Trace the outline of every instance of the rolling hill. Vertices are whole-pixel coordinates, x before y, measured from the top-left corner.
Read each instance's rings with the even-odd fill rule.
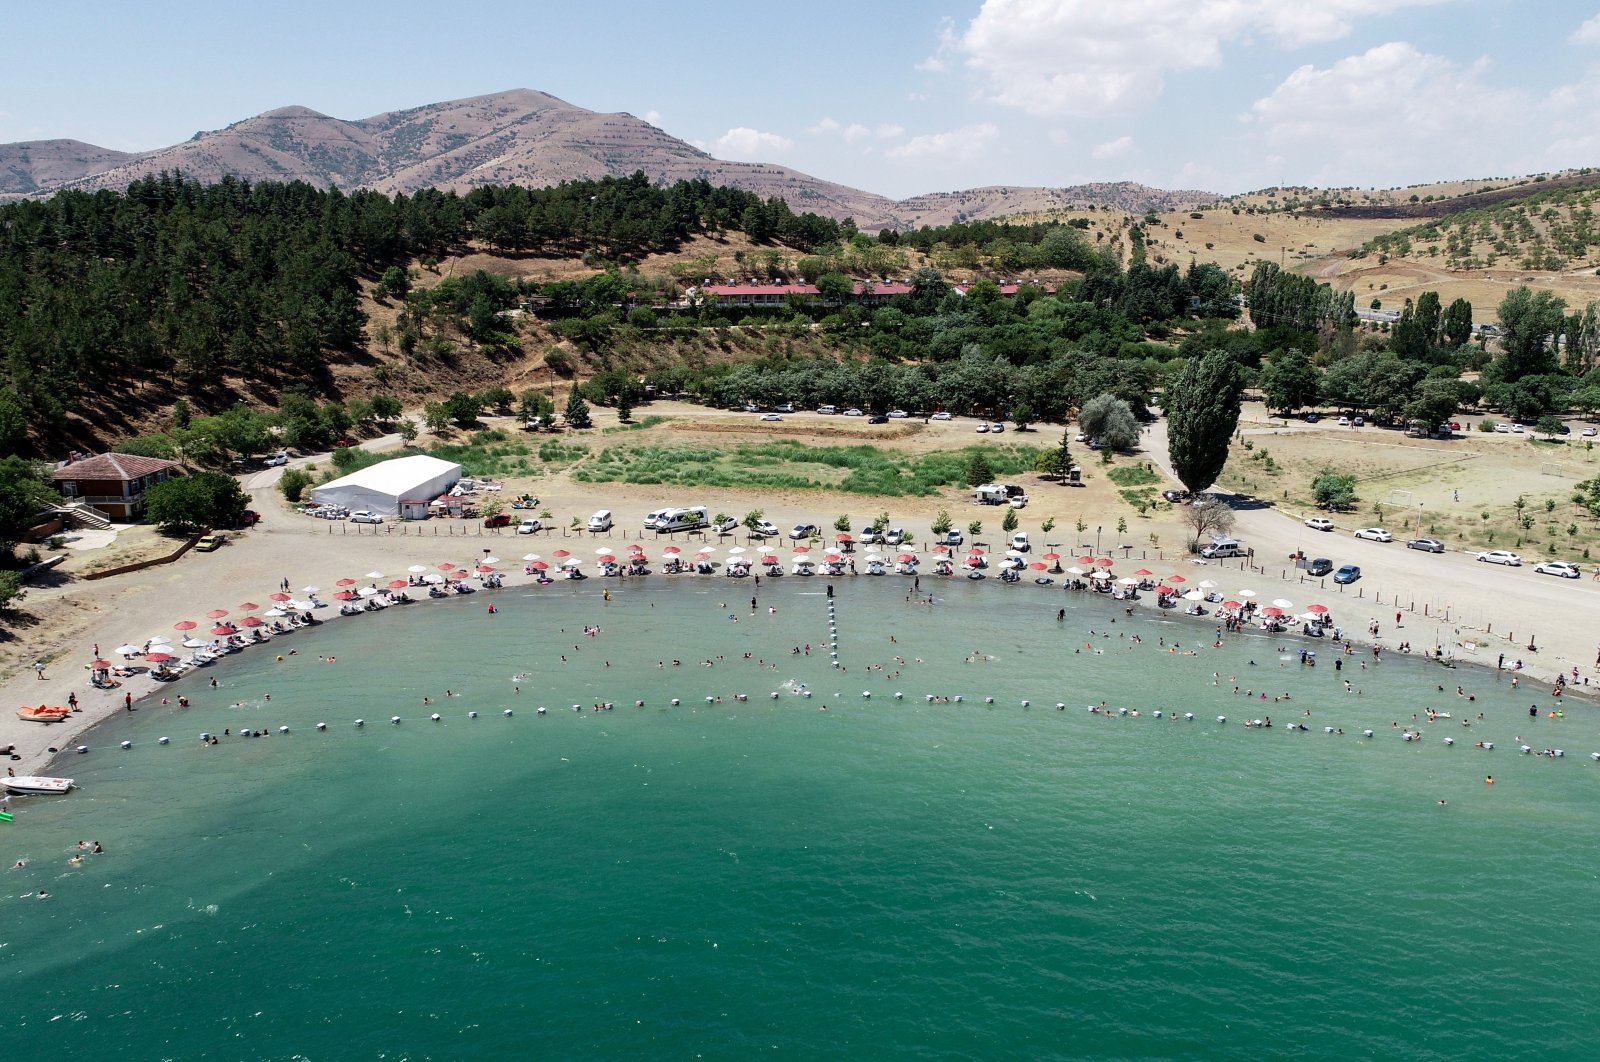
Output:
[[[1217,198],[1213,193],[1160,190],[1128,182],[1055,188],[996,187],[925,195],[901,202],[775,165],[722,161],[627,113],[595,113],[536,90],[517,90],[433,104],[351,121],[295,106],[272,110],[166,148],[131,155],[64,140],[0,145],[0,200],[47,195],[60,189],[119,189],[140,177],[168,169],[209,184],[229,174],[249,180],[304,181],[320,187],[369,188],[391,194],[433,187],[462,191],[487,184],[553,185],[564,180],[628,175],[639,169],[660,183],[696,178],[786,200],[794,211],[853,218],[864,229],[933,225],[1057,209],[1172,210]]]

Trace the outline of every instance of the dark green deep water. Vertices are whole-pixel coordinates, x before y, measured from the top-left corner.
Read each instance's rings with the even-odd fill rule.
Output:
[[[1209,643],[1210,626],[1140,615],[1033,587],[922,582],[944,598],[935,609],[907,605],[900,581],[855,579],[837,597],[841,672],[830,667],[823,581],[788,577],[749,611],[750,584],[706,580],[621,587],[602,605],[598,581],[500,594],[492,617],[483,594],[334,623],[228,659],[166,691],[196,700],[187,712],[152,704],[93,733],[94,751],[59,764],[82,788],[66,799],[14,801],[17,822],[1,825],[0,876],[0,1014],[7,1057],[290,1059],[617,1058],[1588,1058],[1600,1033],[1600,809],[1600,716],[1577,703],[1556,723],[1526,713],[1549,699],[1485,672],[1442,671],[1410,658],[1335,673],[1326,642],[1315,669],[1298,666],[1295,643],[1255,636],[1183,657],[1158,642]],[[1390,728],[1427,704],[1454,714],[1411,743]],[[81,870],[65,864],[80,837],[107,846]],[[1517,738],[1567,751],[1561,760],[1518,755]],[[1282,704],[1232,694],[1231,674],[1249,690],[1293,694]],[[1084,710],[1099,700],[1143,714],[1105,717]],[[202,749],[195,736],[228,727],[235,735]],[[1274,730],[1244,729],[1239,720],[1271,714]]]

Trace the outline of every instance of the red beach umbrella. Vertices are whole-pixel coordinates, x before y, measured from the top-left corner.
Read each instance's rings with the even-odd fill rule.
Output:
[[[220,636],[226,636],[236,633],[235,629],[225,625],[219,624],[211,629],[212,634]]]
[[[1284,615],[1284,610],[1274,606],[1269,606],[1261,610],[1262,614],[1271,617],[1278,617]]]
[[[1173,574],[1166,577],[1165,582],[1176,584],[1181,584],[1187,582],[1186,578],[1178,574]]]
[[[281,592],[275,592],[269,596],[269,599],[276,602],[286,602],[292,600],[291,595]]]
[[[1061,554],[1053,552],[1049,552],[1044,554],[1043,554],[1041,559],[1047,561],[1056,561],[1061,559]]]
[[[444,562],[446,563],[441,563],[436,566],[440,571],[449,571],[455,568],[456,566],[455,562]]]
[[[1307,607],[1307,612],[1318,614],[1325,614],[1329,612],[1329,607],[1321,604],[1313,604]]]
[[[261,607],[256,603],[247,601],[237,606],[239,610],[247,612],[257,610]]]
[[[951,548],[947,545],[941,544],[933,547],[934,552],[942,554],[950,554]]]
[[[189,631],[197,628],[198,624],[193,621],[184,620],[174,624],[174,629],[181,631]]]
[[[336,586],[345,587],[356,585],[357,580],[347,577],[339,579],[336,583]]]
[[[644,547],[637,543],[630,543],[627,548],[631,553],[644,553]]]
[[[481,564],[477,566],[476,571],[481,574],[491,573],[497,570],[493,567],[488,565]]]
[[[804,554],[810,552],[810,546],[797,545],[792,547],[792,552],[799,554]]]
[[[565,559],[571,556],[571,552],[564,549],[556,549],[551,555],[559,559]]]
[[[1223,603],[1224,609],[1237,610],[1243,607],[1241,602],[1230,600]]]
[[[216,619],[220,619],[229,615],[229,610],[217,608],[206,613],[207,618]]]
[[[760,563],[768,565],[779,563],[778,556],[769,554],[762,557]]]
[[[549,567],[547,562],[541,560],[539,561],[530,562],[530,567],[537,571],[546,571]]]
[[[352,599],[356,596],[352,591],[346,590],[342,590],[332,594],[333,600],[348,601]]]
[[[1113,566],[1115,562],[1111,557],[1101,557],[1096,559],[1095,563],[1100,567],[1109,568]]]
[[[1077,564],[1084,566],[1092,566],[1095,562],[1095,558],[1091,556],[1081,556],[1077,558]]]
[[[1135,571],[1133,574],[1138,577],[1149,577],[1154,573],[1146,568],[1142,568]]]
[[[102,670],[107,669],[113,666],[111,662],[101,659],[92,660],[90,666],[95,669]]]
[[[407,587],[410,584],[405,580],[395,579],[397,580],[392,580],[387,584],[389,588],[396,589],[402,589]]]
[[[669,545],[668,547],[664,547],[663,552],[664,555],[678,555],[682,552],[681,548],[675,545]]]
[[[1035,562],[1029,565],[1029,569],[1037,571],[1043,571],[1047,570],[1048,566],[1047,564],[1042,562]]]
[[[242,620],[243,625],[247,627],[257,627],[265,625],[265,621],[259,617],[249,616]]]
[[[836,541],[843,543],[853,542],[854,540],[852,535],[847,532],[842,532],[835,535]]]
[[[158,663],[165,662],[174,658],[171,653],[163,651],[153,651],[143,654],[146,661]]]
[[[897,563],[909,563],[916,560],[916,555],[909,553],[902,553],[896,556]]]

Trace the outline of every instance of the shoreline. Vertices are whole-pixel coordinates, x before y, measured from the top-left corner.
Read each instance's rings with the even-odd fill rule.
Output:
[[[60,723],[40,725],[53,738],[60,736],[47,748],[12,764],[19,774],[42,773],[62,777],[60,769],[93,732],[124,710],[120,698],[109,697],[92,707],[85,706],[83,710]],[[1441,668],[1451,670],[1468,669],[1497,677],[1510,669],[1492,668],[1483,662],[1450,658],[1448,664],[1416,652],[1403,653],[1363,630],[1346,631],[1342,642],[1303,635],[1296,625],[1273,636],[1290,638],[1297,647],[1314,650],[1321,647],[1332,653],[1341,653],[1340,646],[1349,645],[1358,652],[1369,651],[1376,645],[1383,654],[1418,657]],[[1158,603],[1159,595],[1152,591],[1141,591],[1136,599],[1116,599],[1087,590],[1068,592],[1060,581],[1041,587],[1026,579],[1019,586],[1032,585],[1034,589],[1048,594],[1065,595],[1073,599],[1106,597],[1110,604],[1121,606],[1130,614],[1133,607],[1148,612],[1155,617],[1170,617],[1198,629],[1217,626],[1216,609],[1212,608],[1204,615],[1190,615],[1183,607],[1161,608]],[[655,574],[611,579],[596,575],[588,576],[585,581],[598,581],[597,590],[605,590],[616,584],[641,579],[689,580],[698,583],[726,581],[735,586],[745,586],[750,580],[729,578],[719,566],[719,570],[713,575],[686,573],[676,575]],[[161,683],[142,675],[137,680],[148,687],[133,697],[133,710],[148,706],[168,686],[184,691],[183,677],[170,683]],[[515,571],[501,571],[502,583],[499,587],[476,587],[471,595],[529,588],[537,585],[537,578]],[[794,580],[848,583],[856,579],[888,578],[903,582],[909,576],[887,573],[882,578],[857,573],[840,576],[784,576]],[[1590,701],[1600,690],[1579,685],[1567,687],[1560,704],[1574,697],[1580,701]],[[1521,672],[1511,672],[1519,677],[1537,681],[1540,695],[1546,698],[1553,683],[1525,667]],[[386,612],[393,608],[408,608],[433,602],[424,592],[424,596],[414,598],[410,604],[391,605],[377,612]],[[317,628],[335,621],[358,618],[333,611],[326,618],[318,617]],[[278,639],[289,635],[280,634],[239,650],[268,649]],[[961,575],[941,576],[927,575],[934,582],[965,580]],[[1224,637],[1236,633],[1268,633],[1251,623],[1243,632],[1225,632]],[[185,675],[202,673],[205,668],[194,668]],[[985,581],[1001,582],[997,576],[986,576]],[[297,628],[295,635],[305,634],[308,628]],[[333,609],[333,602],[326,602],[324,608]],[[413,586],[407,592],[423,589]],[[133,692],[124,687],[121,693]]]

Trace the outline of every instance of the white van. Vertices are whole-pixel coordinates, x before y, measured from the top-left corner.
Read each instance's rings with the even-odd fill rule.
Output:
[[[817,413],[823,415],[831,415],[836,414],[836,406],[829,404],[817,406]]]
[[[1239,541],[1226,537],[1214,537],[1212,543],[1200,551],[1202,557],[1210,559],[1221,559],[1248,556],[1248,551]]]
[[[591,532],[602,532],[610,530],[613,524],[611,510],[599,510],[587,520],[587,530]]]
[[[660,532],[669,532],[696,530],[709,526],[708,509],[703,506],[668,510],[657,522],[655,529]]]

